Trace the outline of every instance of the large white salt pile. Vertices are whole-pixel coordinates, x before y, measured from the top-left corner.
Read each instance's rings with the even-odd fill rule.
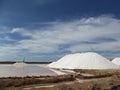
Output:
[[[50,64],[48,66],[52,68],[57,68],[72,69],[108,69],[119,68],[118,66],[109,61],[109,60],[98,54],[93,52],[86,52],[88,53],[84,53],[70,54],[65,56],[57,61]]]
[[[113,58],[112,62],[117,65],[120,65],[120,57],[118,57],[114,59]]]

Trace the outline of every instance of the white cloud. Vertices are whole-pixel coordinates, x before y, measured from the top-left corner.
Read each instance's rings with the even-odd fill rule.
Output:
[[[27,29],[23,28],[13,28],[12,31],[11,29],[9,33],[19,33],[23,36],[32,36],[32,32],[31,34]]]
[[[17,44],[9,47],[7,50],[11,50],[10,47],[18,51],[16,52],[20,52],[20,50],[25,49],[26,49],[30,52],[28,53],[56,53],[60,51],[60,46],[63,45],[63,48],[65,44],[70,46],[65,48],[64,47],[62,51],[66,50],[72,52],[72,53],[77,52],[86,51],[90,51],[91,49],[91,48],[97,51],[120,51],[120,38],[120,21],[119,19],[107,16],[99,16],[101,17],[96,17],[84,18],[67,22],[58,22],[50,25],[50,26],[43,28],[42,28],[35,30],[27,30],[24,28],[15,28],[11,30],[11,33],[19,32],[21,35],[28,36],[28,35],[33,38],[32,39],[26,40],[16,41]],[[113,42],[101,42],[95,38],[103,38],[104,40],[104,36],[106,38],[111,38],[117,40]],[[85,42],[99,42],[95,44],[82,43]],[[7,46],[3,46],[4,48]],[[1,55],[5,56],[3,54]]]
[[[19,32],[24,29],[21,28],[13,28],[11,31],[11,33]]]

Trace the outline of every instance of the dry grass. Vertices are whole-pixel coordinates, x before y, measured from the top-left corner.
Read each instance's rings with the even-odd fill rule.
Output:
[[[107,74],[111,75],[109,74],[114,75],[120,75],[120,69],[111,69],[99,70],[95,70],[91,69],[93,70],[87,69],[74,69],[74,71],[82,73],[87,73],[97,75],[109,75]]]
[[[86,68],[84,71],[83,69],[75,69],[74,71],[78,74],[76,75],[78,78],[81,78],[81,79],[91,79],[91,78],[103,78],[103,77],[110,77],[114,75],[120,75],[120,69],[108,69],[108,70],[87,70]],[[95,76],[84,76],[82,74],[91,74]],[[81,73],[83,73],[81,74]]]
[[[36,88],[29,89],[31,90],[120,90],[120,78],[116,77],[106,77],[108,78],[103,78],[95,80],[96,79],[94,79],[81,83],[76,82],[72,84],[58,84],[57,86],[51,87],[47,88],[49,87],[39,88],[40,89]]]
[[[26,85],[36,84],[40,84],[53,83],[63,82],[64,80],[64,82],[67,81],[72,81],[76,79],[74,78],[70,75],[65,75],[67,76],[55,76],[43,78],[37,77],[26,77],[22,78],[18,77],[12,77],[0,79],[0,88],[4,87],[2,88],[7,87],[18,87]]]

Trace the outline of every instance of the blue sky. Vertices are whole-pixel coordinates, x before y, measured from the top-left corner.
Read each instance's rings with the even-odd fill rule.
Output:
[[[86,52],[91,51],[97,52],[104,56],[108,58],[120,57],[120,4],[119,6],[120,1],[118,0],[0,0],[0,55],[0,61],[10,61],[21,60],[25,57],[30,61],[54,61],[67,54],[74,53]]]

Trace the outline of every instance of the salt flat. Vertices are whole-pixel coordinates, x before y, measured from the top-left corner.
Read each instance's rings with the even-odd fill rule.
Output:
[[[12,64],[0,64],[0,77],[12,77],[17,76],[18,77],[33,76],[55,76],[61,74],[65,74],[59,71],[55,72],[55,71],[45,66],[40,65],[38,66],[39,65],[29,64],[31,65],[27,64],[26,66],[21,66],[20,68],[20,65],[16,66]]]

